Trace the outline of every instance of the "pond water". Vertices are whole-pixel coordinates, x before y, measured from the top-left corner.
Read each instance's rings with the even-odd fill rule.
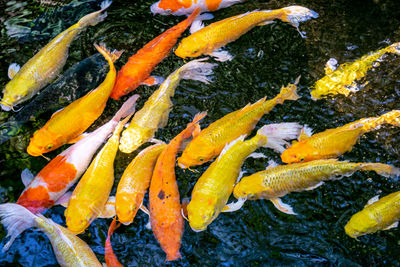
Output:
[[[321,17],[301,24],[300,28],[308,34],[304,40],[293,27],[279,21],[273,24],[256,28],[226,47],[236,57],[230,62],[219,63],[215,71],[213,84],[205,85],[195,81],[182,81],[177,89],[167,127],[158,131],[155,137],[167,142],[182,130],[198,111],[208,111],[208,116],[200,123],[204,127],[228,113],[266,96],[270,99],[277,94],[281,86],[292,82],[301,74],[299,92],[301,99],[284,103],[262,118],[257,127],[274,122],[296,122],[309,125],[317,132],[342,125],[360,118],[379,115],[394,109],[400,109],[400,56],[388,55],[382,63],[367,74],[365,81],[370,81],[362,90],[347,97],[338,96],[314,102],[310,97],[310,86],[324,75],[324,64],[333,56],[341,63],[354,60],[369,52],[385,47],[390,43],[400,41],[400,8],[397,0],[353,1],[339,0],[251,1],[214,12],[214,21],[256,9],[273,9],[295,4],[302,5],[318,12]],[[299,215],[293,216],[281,213],[268,201],[248,201],[239,212],[221,214],[204,232],[194,233],[187,224],[181,246],[182,259],[168,264],[180,266],[197,265],[240,266],[247,265],[348,265],[400,265],[400,232],[397,228],[353,239],[344,234],[344,226],[353,214],[362,209],[368,200],[378,194],[385,195],[400,190],[400,183],[371,173],[357,173],[341,180],[328,182],[315,190],[289,194],[282,199],[292,206]],[[0,13],[1,28],[0,52],[0,83],[3,87],[7,80],[7,66],[13,62],[23,64],[54,36],[86,14],[97,9],[100,1],[77,2],[73,5],[55,8],[52,4],[64,5],[66,1],[11,1],[3,4]],[[105,42],[109,47],[126,51],[116,63],[117,68],[121,67],[129,57],[149,41],[185,18],[170,16],[153,16],[150,12],[151,1],[121,1],[113,2],[108,11],[108,16],[105,21],[84,31],[71,45],[69,58],[64,70],[96,53],[93,43]],[[51,102],[51,98],[44,98],[33,111],[31,119],[4,139],[0,147],[0,203],[16,201],[23,189],[19,174],[27,167],[35,174],[47,164],[46,159],[31,157],[25,151],[33,132],[46,122],[59,105]],[[146,229],[147,215],[139,212],[133,223],[119,228],[112,237],[113,248],[121,263],[127,266],[147,265],[156,266],[164,263],[165,255],[150,230]],[[340,158],[344,160],[390,163],[400,168],[400,128],[385,126],[379,130],[366,134],[351,152]],[[43,233],[31,228],[22,234],[5,254],[0,252],[0,266],[52,266],[57,264],[49,241]],[[101,262],[104,262],[104,244],[111,219],[96,219],[80,237],[89,244]],[[64,81],[64,86],[73,92],[82,82],[92,89],[101,82],[107,69],[98,64],[96,69],[84,77],[72,77]],[[198,173],[176,169],[181,198],[188,197],[196,181],[208,166],[196,167]],[[157,68],[153,74],[165,77],[185,62],[171,53]],[[118,152],[115,164],[115,184],[112,195],[124,169],[137,153],[125,154]],[[91,131],[110,119],[126,97],[118,103],[110,99],[104,113],[88,130]],[[243,170],[252,173],[266,168],[267,159],[250,159],[244,163]],[[64,207],[54,207],[44,214],[60,224],[65,224]],[[141,97],[138,104],[139,109],[156,88],[141,86],[136,91]],[[5,123],[17,114],[0,112],[0,123]],[[267,149],[259,150],[279,163],[279,155]],[[68,146],[64,146],[46,155],[52,159]],[[0,229],[1,247],[4,243],[5,231]]]

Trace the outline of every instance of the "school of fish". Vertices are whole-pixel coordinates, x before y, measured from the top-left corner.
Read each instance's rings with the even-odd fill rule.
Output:
[[[184,59],[207,55],[218,61],[231,61],[234,56],[222,48],[256,27],[271,24],[277,19],[299,28],[299,23],[318,18],[318,13],[303,6],[290,6],[273,10],[256,10],[221,20],[205,26],[201,20],[212,19],[210,12],[242,2],[242,0],[161,0],[151,6],[151,13],[165,15],[188,15],[186,19],[162,33],[132,55],[118,72],[114,64],[124,51],[108,50],[104,44],[94,45],[107,61],[108,72],[102,83],[51,116],[43,126],[35,131],[26,149],[30,156],[41,156],[64,145],[75,143],[55,157],[35,176],[27,168],[20,174],[25,187],[16,203],[0,203],[0,218],[9,238],[2,250],[7,250],[21,233],[32,226],[40,229],[49,239],[58,262],[62,266],[102,266],[92,249],[76,235],[85,231],[96,218],[112,218],[104,248],[106,266],[122,266],[112,249],[111,235],[122,224],[126,227],[132,223],[139,209],[149,216],[149,223],[156,239],[166,255],[166,261],[175,261],[182,257],[180,249],[186,219],[194,232],[204,231],[222,212],[238,212],[248,200],[269,199],[277,209],[289,215],[296,215],[293,208],[280,199],[288,194],[317,188],[327,181],[349,176],[358,171],[373,171],[382,176],[391,178],[394,183],[400,175],[400,168],[384,163],[338,161],[338,157],[351,150],[365,133],[377,130],[384,124],[400,127],[400,110],[393,110],[376,117],[363,118],[340,127],[313,134],[310,128],[293,121],[263,125],[253,137],[248,138],[262,117],[287,100],[295,101],[300,98],[297,89],[301,77],[292,77],[293,83],[282,87],[277,95],[269,100],[265,97],[254,103],[232,112],[201,129],[200,124],[207,115],[207,111],[199,112],[171,141],[154,139],[158,130],[167,126],[173,104],[171,100],[182,79],[208,84],[213,82],[212,75],[218,64],[208,62],[208,57],[190,61],[175,70],[165,79],[151,75],[159,63],[173,51],[176,56]],[[8,73],[11,81],[5,85],[0,103],[3,110],[10,111],[27,101],[58,76],[67,60],[69,46],[87,26],[94,26],[106,18],[111,1],[102,1],[98,11],[88,14],[53,39],[20,68],[15,64],[11,64]],[[312,86],[311,96],[314,100],[336,94],[348,95],[363,87],[356,83],[388,53],[400,55],[400,43],[393,43],[387,47],[366,55],[352,63],[346,63],[338,67],[336,59],[329,60],[325,68],[326,75]],[[381,198],[375,197],[362,210],[351,217],[344,230],[352,238],[397,226],[400,219],[400,192],[395,192]],[[118,100],[142,85],[160,85],[135,114],[135,105],[140,95],[131,95],[110,120],[90,133],[84,133],[104,111],[110,98]],[[211,162],[208,168],[202,173],[192,189],[190,200],[181,200],[175,171],[177,167],[186,169]],[[242,178],[241,168],[247,157],[266,158],[263,154],[254,152],[260,148],[271,149],[280,155],[283,166],[270,161],[265,169]],[[139,152],[126,167],[116,186],[115,196],[110,195],[114,185],[114,164],[119,149],[123,153]],[[55,205],[64,205],[66,228],[40,214]],[[181,40],[174,50],[175,44],[189,26],[191,34]],[[238,201],[227,203],[232,194]],[[144,203],[147,190],[149,207]],[[74,191],[67,191],[76,184]]]

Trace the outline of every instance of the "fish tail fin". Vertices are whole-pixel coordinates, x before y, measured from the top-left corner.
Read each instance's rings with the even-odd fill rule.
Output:
[[[134,111],[135,113],[136,102],[137,100],[140,96],[136,94],[132,96],[127,100],[125,102],[122,106],[117,112],[112,119],[114,121],[120,121],[122,117],[123,118],[133,115]]]
[[[297,85],[300,79],[300,76],[298,76],[293,84],[288,84],[286,87],[282,86],[280,93],[273,99],[275,99],[277,103],[282,104],[284,101],[289,100],[296,100],[300,98],[300,97],[297,93]]]
[[[122,54],[124,52],[123,50],[117,51],[119,50],[115,50],[111,51],[107,49],[104,43],[99,44],[101,45],[95,44],[94,45],[99,52],[103,55],[108,62],[109,62],[110,66],[114,64],[111,64],[116,61]]]
[[[33,214],[23,206],[13,203],[0,204],[0,214],[1,222],[7,232],[7,237],[10,237],[10,240],[5,244],[3,248],[3,252],[7,251],[12,244],[15,239],[23,232],[27,229],[33,227],[37,225],[36,220],[37,216]]]
[[[108,230],[107,238],[105,244],[105,257],[106,265],[110,267],[118,267],[123,266],[119,261],[115,254],[114,254],[111,243],[111,236],[113,233],[113,232],[121,225],[116,223],[116,218],[115,216]]]
[[[394,54],[400,55],[400,42],[396,42],[398,43],[395,43],[391,45],[388,48],[387,46],[387,51],[391,53],[396,53]]]
[[[399,176],[400,174],[400,169],[395,167],[391,165],[379,163],[360,163],[360,169],[364,171],[374,171],[378,174],[383,176],[388,177],[394,178]]]
[[[209,58],[203,58],[201,59],[193,60],[187,63],[180,68],[178,69],[179,75],[181,79],[193,80],[197,80],[202,82],[208,84],[212,81],[212,77],[208,77],[213,73],[213,68],[217,66],[217,64],[206,62],[201,62],[206,60]]]
[[[391,111],[386,113],[378,117],[373,118],[369,118],[361,120],[362,126],[363,124],[363,129],[367,132],[372,130],[379,129],[380,126],[384,124],[389,124],[400,127],[400,110],[393,110]]]
[[[274,150],[281,153],[285,150],[285,145],[287,146],[291,145],[285,140],[297,139],[299,137],[302,126],[297,123],[281,123],[277,124],[272,124],[266,125],[261,128],[257,131],[257,136],[264,137],[263,142],[263,146]]]
[[[95,12],[93,12],[81,18],[78,22],[79,26],[83,28],[89,26],[94,26],[104,20],[107,16],[107,12],[102,12],[106,9],[111,5],[112,1],[108,0],[104,0],[101,4],[101,9]]]

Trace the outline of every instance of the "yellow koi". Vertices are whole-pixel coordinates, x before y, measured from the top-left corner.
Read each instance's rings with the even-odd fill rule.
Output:
[[[11,238],[5,245],[3,249],[3,252],[7,250],[15,239],[20,234],[27,229],[32,227],[36,227],[45,233],[49,239],[53,248],[55,255],[60,266],[65,267],[95,266],[100,267],[102,266],[89,246],[82,240],[69,230],[57,224],[50,219],[48,219],[41,215],[35,215],[25,208],[17,204],[12,203],[0,204],[0,215],[1,221]]]
[[[6,111],[13,109],[15,105],[19,104],[29,99],[58,76],[66,62],[68,55],[68,50],[71,43],[83,29],[90,25],[93,26],[104,20],[107,14],[102,12],[111,5],[111,1],[105,0],[101,5],[101,10],[89,14],[80,19],[77,23],[73,25],[58,35],[45,46],[27,62],[21,68],[16,64],[11,64],[8,73],[11,80],[5,87],[3,91],[3,97],[0,102],[2,109]]]
[[[372,198],[364,208],[364,209],[357,213],[353,215],[345,227],[346,234],[353,238],[367,234],[374,233],[380,230],[387,230],[398,226],[398,222],[400,218],[400,191],[389,194],[379,200],[379,196]]]
[[[400,43],[394,43],[394,44],[364,56],[353,62],[347,62],[341,65],[336,69],[331,62],[337,63],[338,62],[334,59],[329,60],[325,69],[326,75],[315,83],[311,91],[311,95],[314,100],[320,99],[330,94],[336,95],[337,94],[342,94],[346,96],[353,92],[356,92],[366,84],[359,86],[356,82],[366,76],[367,72],[374,67],[374,63],[378,61],[382,56],[388,53],[394,53],[400,56]]]
[[[264,126],[257,131],[257,135],[249,140],[244,142],[245,134],[225,146],[219,157],[215,160],[203,174],[196,183],[193,189],[190,201],[187,208],[189,224],[194,231],[200,231],[205,230],[210,223],[218,216],[221,211],[233,211],[240,208],[240,201],[234,204],[230,204],[225,208],[230,195],[231,195],[234,185],[239,175],[240,169],[245,159],[259,147],[268,147],[276,149],[284,144],[286,139],[292,139],[297,137],[301,127],[296,123],[284,123],[280,124],[273,124]]]
[[[239,199],[245,198],[250,200],[261,199],[268,199],[281,211],[290,214],[296,214],[289,205],[282,203],[280,197],[292,192],[298,192],[306,190],[312,190],[322,185],[326,180],[339,179],[344,176],[349,176],[358,171],[374,171],[382,176],[393,177],[400,174],[400,169],[394,167],[390,165],[378,163],[353,163],[345,161],[339,161],[336,159],[328,159],[326,160],[317,160],[304,163],[296,163],[288,165],[284,165],[268,168],[267,169],[242,178],[240,182],[236,185],[233,191],[234,196]]]
[[[255,27],[272,23],[275,18],[291,24],[297,28],[300,22],[306,21],[312,18],[317,18],[319,14],[307,8],[299,6],[290,6],[285,8],[273,10],[256,10],[222,20],[211,24],[206,27],[196,19],[190,30],[192,34],[182,40],[175,52],[176,55],[182,58],[195,57],[205,54],[214,56],[217,60],[222,61],[231,60],[233,57],[226,51],[221,51],[220,48],[229,43],[236,40],[241,36]]]
[[[119,148],[121,152],[130,153],[137,149],[140,146],[154,137],[155,132],[160,128],[165,127],[168,121],[169,113],[173,104],[170,99],[174,95],[176,86],[177,87],[181,79],[197,80],[208,84],[211,80],[207,76],[212,74],[212,70],[217,64],[202,62],[208,58],[203,58],[205,59],[194,60],[187,63],[172,73],[168,77],[146,102],[141,110],[138,111],[134,116],[127,129],[122,134]]]
[[[287,100],[297,100],[299,97],[296,92],[297,88],[296,84],[299,82],[300,76],[296,80],[295,84],[290,84],[286,87],[282,87],[280,93],[274,98],[267,101],[265,97],[253,104],[249,104],[241,109],[228,114],[211,124],[200,132],[187,146],[180,157],[178,159],[178,165],[182,168],[188,168],[191,166],[200,165],[217,157],[223,149],[225,145],[242,135],[249,135],[263,115],[268,113],[278,104],[282,104]]]
[[[379,129],[380,126],[384,124],[390,124],[396,126],[400,126],[400,110],[394,110],[377,117],[366,118],[349,123],[341,127],[326,130],[322,132],[312,135],[311,131],[306,128],[306,132],[301,135],[298,142],[294,142],[294,144],[283,152],[281,156],[282,161],[286,163],[291,163],[304,161],[308,161],[325,158],[334,158],[339,156],[352,149],[361,136],[367,132]]]

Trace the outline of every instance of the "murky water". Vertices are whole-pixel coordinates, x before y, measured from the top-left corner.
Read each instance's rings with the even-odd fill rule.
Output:
[[[208,86],[194,81],[182,81],[173,100],[174,104],[167,127],[157,132],[157,138],[167,141],[179,133],[197,112],[207,110],[209,115],[200,123],[203,127],[228,113],[265,96],[271,98],[277,94],[281,86],[294,81],[298,75],[302,75],[299,88],[302,98],[277,107],[260,121],[258,126],[271,122],[296,121],[306,124],[318,131],[339,126],[363,117],[378,115],[393,109],[400,109],[400,56],[389,55],[381,65],[368,73],[366,80],[370,82],[364,89],[346,98],[342,96],[315,102],[310,99],[309,87],[322,76],[325,63],[332,56],[341,63],[353,60],[368,52],[387,46],[388,42],[400,41],[400,7],[397,0],[353,1],[302,1],[294,2],[312,9],[320,14],[319,18],[302,24],[300,29],[307,32],[307,39],[302,39],[294,27],[281,22],[257,28],[226,47],[235,57],[233,61],[219,64],[215,71],[214,82]],[[332,181],[317,189],[288,195],[283,200],[294,207],[299,216],[282,215],[269,201],[248,201],[242,210],[235,213],[221,214],[204,232],[194,233],[187,225],[183,238],[181,251],[183,258],[171,265],[220,265],[224,266],[249,265],[399,265],[400,233],[398,228],[362,237],[357,241],[346,236],[344,226],[352,214],[362,209],[368,199],[378,194],[386,195],[400,189],[399,183],[371,173],[358,173],[339,181]],[[0,82],[2,86],[7,82],[8,63],[16,62],[22,65],[56,34],[77,21],[80,16],[97,9],[99,3],[95,1],[55,10],[49,5],[39,5],[39,1],[10,1],[1,8],[0,19],[2,23]],[[152,16],[149,9],[151,1],[114,1],[108,11],[109,16],[104,22],[83,32],[71,45],[69,58],[64,70],[96,53],[92,43],[105,42],[109,47],[126,50],[116,64],[118,68],[134,53],[154,37],[183,19],[182,17]],[[30,138],[35,130],[42,126],[59,106],[55,105],[49,107],[42,101],[45,112],[39,115],[31,114],[31,120],[24,124],[14,137],[0,145],[0,202],[15,202],[24,187],[19,179],[22,169],[27,168],[36,173],[46,165],[46,159],[30,157],[25,151]],[[132,225],[120,227],[112,237],[113,248],[120,261],[127,266],[163,264],[165,256],[150,230],[146,229],[147,216],[140,212]],[[345,160],[389,163],[400,167],[400,129],[388,126],[364,136],[351,152],[342,156]],[[0,266],[50,266],[57,264],[48,239],[40,232],[31,229],[22,234],[7,253],[0,253]],[[81,237],[90,245],[100,260],[104,261],[104,244],[110,220],[97,219]],[[290,1],[250,1],[216,12],[214,21],[255,9],[274,9],[295,3]],[[189,196],[198,177],[209,165],[196,168],[201,173],[194,173],[177,169],[177,177],[182,198]],[[154,74],[165,77],[184,63],[181,59],[172,54],[158,66]],[[124,169],[136,154],[118,153],[115,165],[116,185]],[[109,120],[125,98],[120,103],[110,100],[104,113],[89,131]],[[266,159],[247,159],[243,169],[249,173],[265,169]],[[64,224],[63,207],[55,207],[44,214],[58,223]],[[139,108],[155,88],[140,86],[136,92],[140,94]],[[5,20],[18,32],[18,38],[6,36]],[[101,81],[101,70],[98,76],[88,75],[85,80],[88,84]],[[279,161],[278,155],[266,149],[259,149],[270,158]],[[0,112],[0,123],[6,122],[13,113]],[[66,86],[73,91],[78,84],[75,77]],[[48,154],[53,158],[63,150],[66,146]],[[4,238],[4,231],[0,230],[0,237]],[[40,19],[32,21],[44,13]]]

